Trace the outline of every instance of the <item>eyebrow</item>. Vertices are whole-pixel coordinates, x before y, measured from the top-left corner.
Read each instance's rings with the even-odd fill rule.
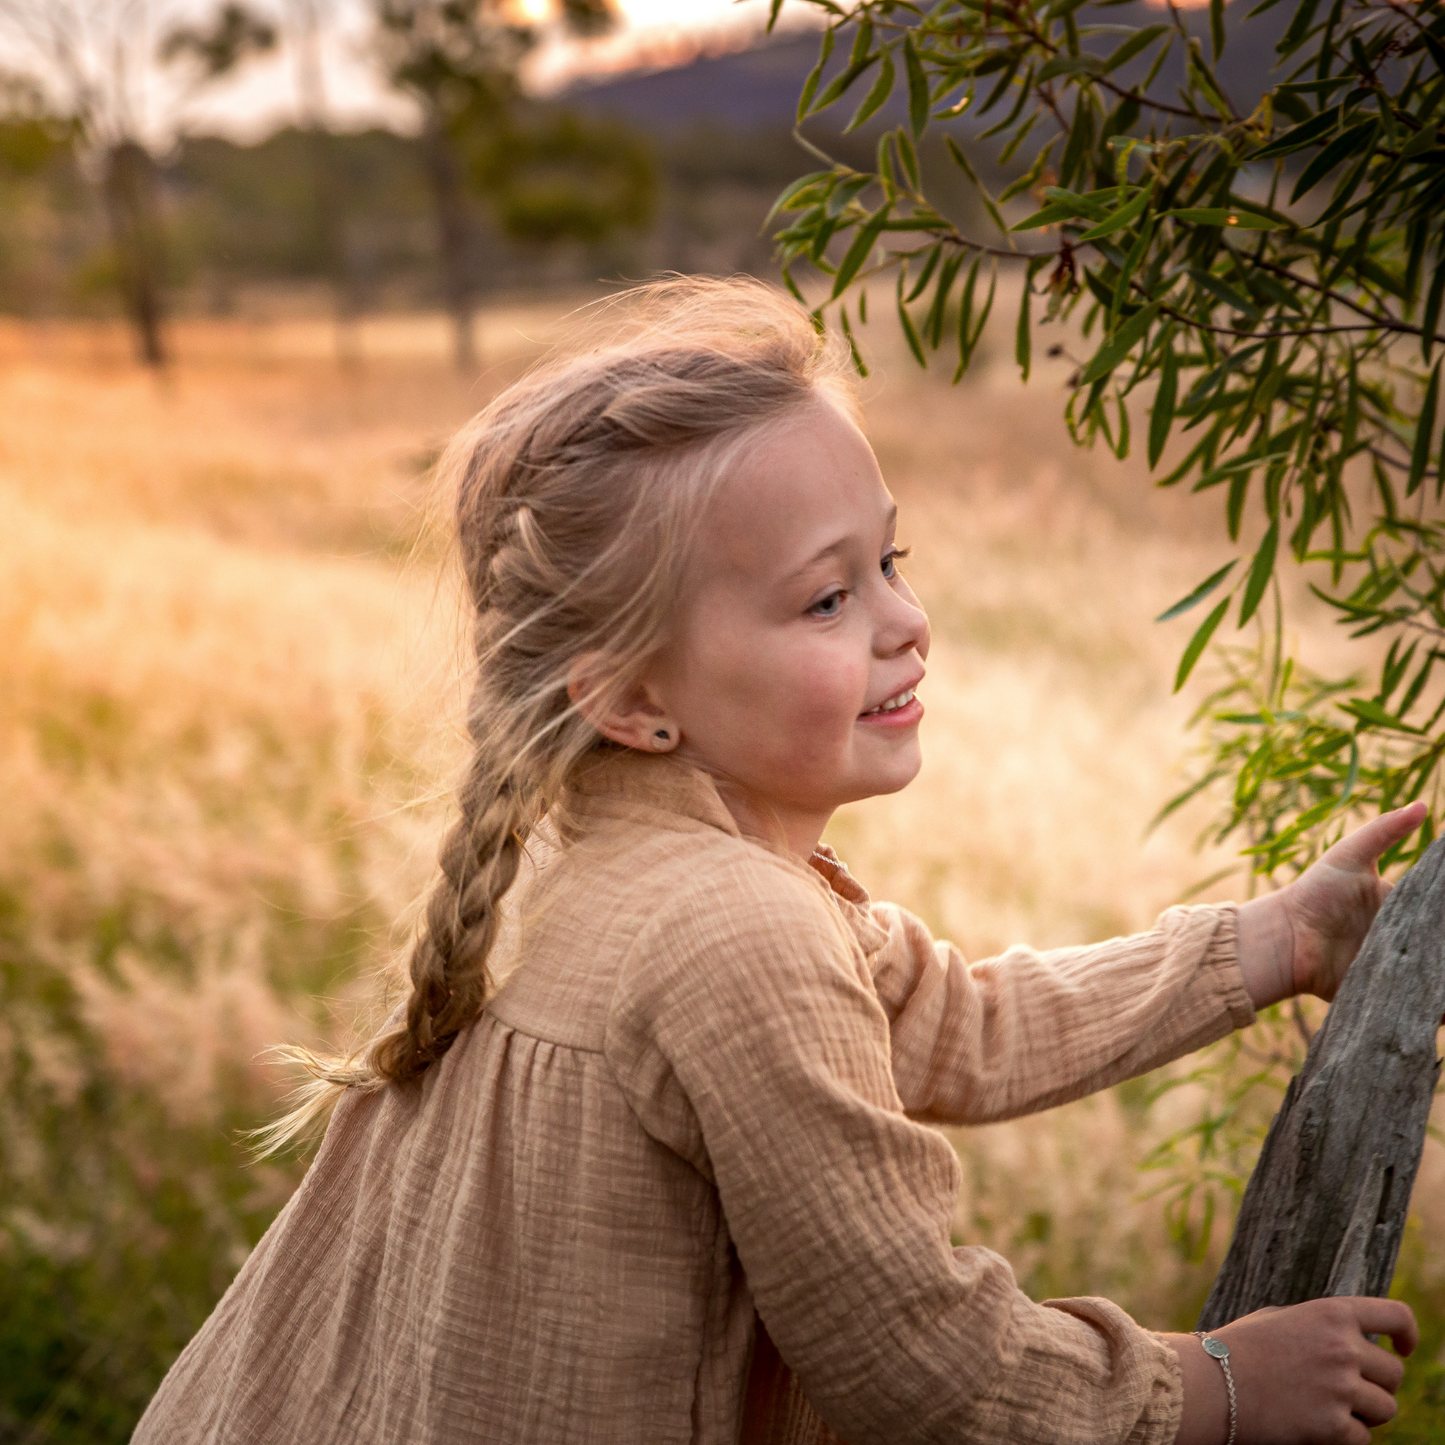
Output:
[[[789,574],[789,580],[799,577],[822,561],[845,549],[853,540],[853,536],[848,534],[825,546]],[[898,511],[897,503],[891,506],[887,515],[887,524],[891,526],[896,522]]]

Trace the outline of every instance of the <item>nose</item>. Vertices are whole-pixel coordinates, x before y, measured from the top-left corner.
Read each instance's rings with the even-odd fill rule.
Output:
[[[916,649],[921,659],[926,659],[931,641],[931,633],[926,613],[909,587],[900,577],[890,586],[884,586],[882,600],[882,609],[875,632],[875,652],[880,657],[891,657]]]

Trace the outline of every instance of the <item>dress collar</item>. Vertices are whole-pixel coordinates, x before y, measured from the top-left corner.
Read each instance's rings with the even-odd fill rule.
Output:
[[[806,866],[774,840],[743,833],[721,797],[714,779],[701,770],[668,754],[652,755],[629,749],[607,747],[596,750],[579,763],[570,781],[565,810],[581,824],[590,817],[630,817],[642,821],[647,814],[655,821],[658,812],[692,820],[758,844],[825,885],[866,955],[877,952],[888,935],[872,920],[869,895],[828,844],[820,844]]]

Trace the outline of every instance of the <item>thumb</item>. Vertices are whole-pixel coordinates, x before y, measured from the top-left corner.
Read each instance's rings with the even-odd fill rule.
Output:
[[[1408,806],[1383,814],[1340,840],[1324,855],[1333,866],[1344,869],[1373,869],[1380,855],[1420,826],[1428,811],[1424,801],[1416,801]]]

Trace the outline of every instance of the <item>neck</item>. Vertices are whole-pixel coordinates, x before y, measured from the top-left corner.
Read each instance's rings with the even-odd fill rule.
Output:
[[[783,849],[805,863],[811,857],[831,816],[831,810],[820,813],[796,811],[779,805],[729,780],[714,777],[719,795],[742,833]]]

